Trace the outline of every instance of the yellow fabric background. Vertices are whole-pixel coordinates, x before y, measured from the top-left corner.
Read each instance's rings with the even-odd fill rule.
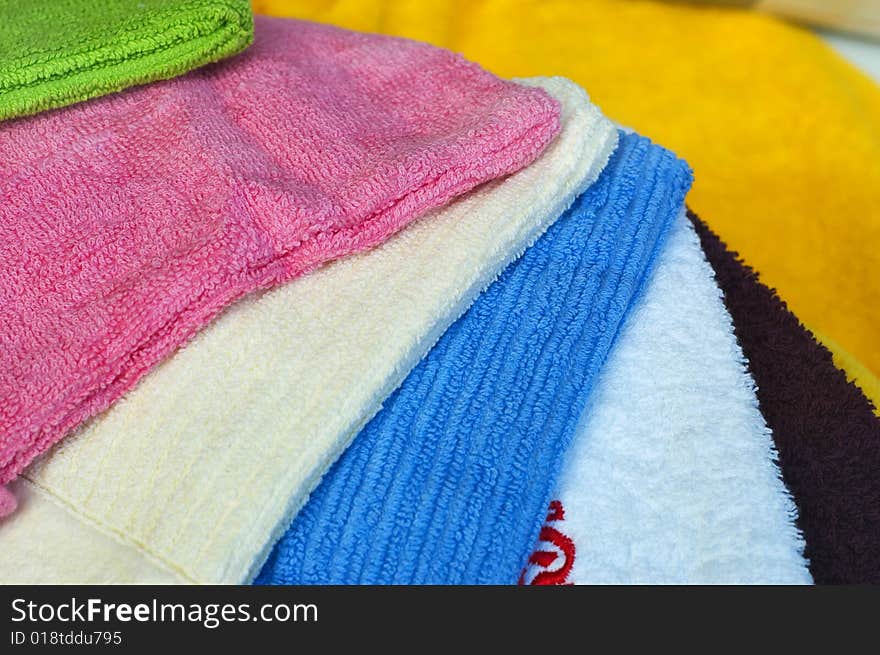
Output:
[[[693,165],[697,178],[688,203],[773,286],[807,325],[827,337],[838,364],[847,368],[878,404],[880,361],[880,118],[880,88],[808,32],[769,17],[740,10],[632,0],[252,0],[257,12],[315,20],[358,30],[406,36],[456,50],[503,77],[563,74],[583,85],[607,115],[681,154]]]

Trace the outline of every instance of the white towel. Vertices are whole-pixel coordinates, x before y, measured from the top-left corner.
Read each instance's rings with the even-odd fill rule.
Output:
[[[617,142],[617,132],[575,84],[560,78],[533,81],[560,100],[563,110],[561,135],[532,166],[502,181],[485,186],[413,225],[369,254],[343,259],[277,290],[234,306],[183,350],[148,376],[134,392],[76,435],[69,438],[25,473],[32,493],[13,519],[0,526],[0,581],[30,583],[170,581],[208,583],[243,583],[255,576],[272,546],[330,465],[443,332],[504,267],[540,235],[600,173]],[[33,555],[33,543],[60,511],[65,513],[64,527],[48,551]],[[103,557],[103,567],[72,559]],[[88,540],[101,541],[91,549],[82,546]]]
[[[754,387],[711,268],[704,257],[695,232],[682,212],[658,261],[656,271],[631,314],[606,365],[567,457],[541,539],[521,580],[527,584],[603,583],[624,584],[809,584],[811,579],[803,553],[803,541],[795,525],[796,509],[780,477],[771,434],[759,410]]]

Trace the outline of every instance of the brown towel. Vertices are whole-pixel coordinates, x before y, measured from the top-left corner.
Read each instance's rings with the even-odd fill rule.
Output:
[[[805,537],[811,572],[817,584],[880,583],[880,420],[873,414],[873,405],[833,362],[831,353],[819,343],[771,288],[759,282],[758,274],[742,262],[695,214],[689,213],[707,257],[713,267],[757,386],[760,406],[775,439],[784,481],[794,496],[799,512],[798,524]]]

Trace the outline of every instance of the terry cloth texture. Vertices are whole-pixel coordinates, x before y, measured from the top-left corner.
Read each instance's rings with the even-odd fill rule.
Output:
[[[834,364],[830,352],[818,343],[774,291],[761,283],[756,273],[737,258],[695,215],[691,215],[734,321],[736,333],[757,384],[761,410],[774,434],[784,481],[793,494],[799,513],[798,524],[804,535],[811,573],[818,584],[880,583],[880,420],[873,413],[871,403]]]
[[[809,584],[811,580],[803,554],[803,541],[794,523],[795,507],[781,480],[772,438],[758,407],[755,389],[712,272],[683,208],[642,297],[631,312],[590,399],[565,462],[545,525],[520,583],[529,584]]]
[[[691,183],[688,166],[669,152],[636,135],[621,135],[618,148],[602,175],[547,232],[487,290],[445,334],[334,465],[272,553],[256,582],[289,584],[512,584],[535,544],[561,461],[595,380],[630,305],[641,286]]]
[[[768,16],[707,3],[595,0],[585,3],[568,0],[484,0],[478,3],[459,0],[336,0],[330,4],[311,0],[253,0],[256,11],[313,19],[353,28],[416,38],[456,50],[503,76],[541,75],[551,70],[584,86],[608,115],[667,146],[688,160],[697,172],[697,180],[688,200],[780,293],[806,325],[835,341],[880,377],[880,350],[877,346],[880,313],[880,159],[880,88],[810,32]],[[682,90],[699,91],[699,102],[681,104]]]
[[[344,258],[259,297],[250,296],[235,305],[101,417],[67,439],[24,473],[36,488],[90,524],[158,563],[183,582],[239,583],[250,580],[326,470],[436,340],[500,271],[552,223],[599,173],[617,142],[616,131],[576,85],[559,78],[538,82],[562,104],[560,135],[531,167],[484,186],[416,222],[370,253]],[[82,535],[56,540],[51,556],[34,557],[29,541],[40,538],[40,520],[28,520],[12,543],[0,522],[0,582],[138,582],[142,572],[120,555],[102,568],[91,564],[71,571],[66,543],[82,543]]]
[[[880,380],[869,372],[861,362],[845,350],[836,342],[823,334],[813,330],[812,338],[833,354],[833,362],[837,368],[842,369],[850,380],[852,380],[869,402],[873,404],[875,415],[880,416],[880,407],[878,403],[880,399]]]
[[[105,409],[233,301],[252,291],[273,287],[332,259],[376,246],[413,219],[484,182],[515,171],[532,162],[559,131],[559,105],[542,90],[501,80],[454,54],[423,44],[295,21],[264,18],[257,20],[257,44],[240,57],[186,76],[9,124],[0,133],[0,388],[0,485],[11,480],[35,457],[77,425]]]
[[[253,22],[249,0],[52,0],[0,0],[0,120],[34,113],[122,90],[131,86],[173,77],[208,63],[217,61],[243,50],[253,39]]]

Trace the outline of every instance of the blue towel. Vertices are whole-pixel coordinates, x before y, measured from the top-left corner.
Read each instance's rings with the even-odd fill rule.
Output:
[[[645,279],[692,181],[690,168],[670,152],[637,135],[621,134],[619,147],[601,176],[546,233],[499,277],[449,329],[337,461],[272,552],[256,584],[514,584],[538,536],[561,463],[592,388],[626,314]]]

